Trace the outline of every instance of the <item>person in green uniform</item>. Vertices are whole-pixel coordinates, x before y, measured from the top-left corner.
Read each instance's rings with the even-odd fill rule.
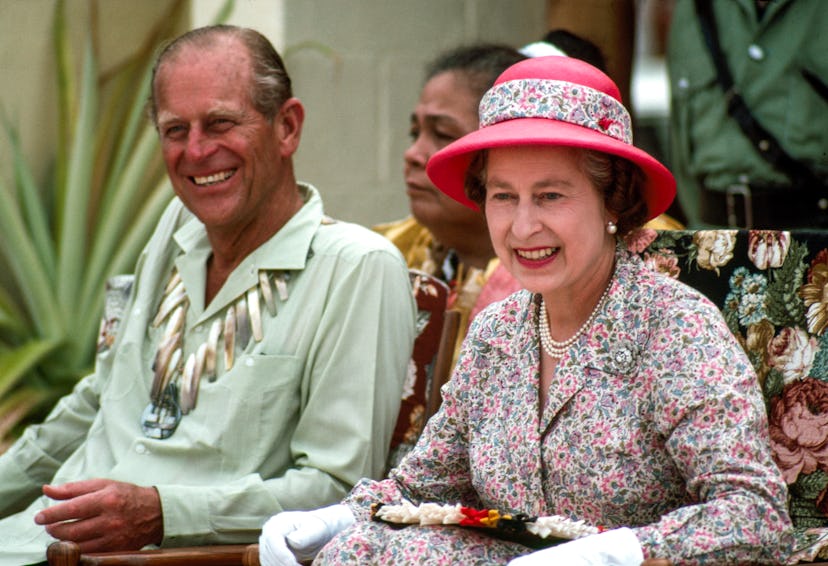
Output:
[[[708,0],[677,0],[672,18],[667,57],[671,95],[670,134],[671,138],[670,163],[678,183],[678,197],[690,227],[721,226],[785,229],[828,226],[828,56],[828,4],[822,0],[738,0],[719,2]],[[723,88],[721,69],[731,77],[732,88]],[[739,121],[760,125],[748,127],[755,133],[746,133]],[[719,44],[718,50],[710,48],[712,40]]]

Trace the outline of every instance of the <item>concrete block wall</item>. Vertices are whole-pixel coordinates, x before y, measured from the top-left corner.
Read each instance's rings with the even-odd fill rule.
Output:
[[[409,115],[418,98],[426,63],[440,52],[458,45],[479,41],[497,41],[519,46],[539,38],[546,31],[545,0],[286,0],[282,3],[283,33],[281,40],[287,66],[294,80],[295,94],[303,100],[307,113],[303,140],[296,161],[298,178],[311,182],[321,190],[329,215],[368,225],[403,217],[409,212],[403,179],[403,152],[408,145]]]

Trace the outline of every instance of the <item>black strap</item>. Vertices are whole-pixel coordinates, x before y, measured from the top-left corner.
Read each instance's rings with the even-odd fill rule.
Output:
[[[719,83],[725,95],[728,113],[735,119],[745,134],[752,142],[760,155],[772,165],[789,177],[795,187],[817,187],[825,185],[809,168],[786,153],[774,136],[758,123],[751,113],[734,82],[719,42],[718,33],[711,0],[695,0],[695,5],[704,38],[712,57]]]
[[[805,80],[810,84],[812,88],[824,101],[828,102],[828,86],[816,75],[806,70],[802,70],[802,74]]]

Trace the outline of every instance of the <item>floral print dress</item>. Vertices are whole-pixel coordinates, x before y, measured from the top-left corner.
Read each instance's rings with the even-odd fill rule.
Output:
[[[537,298],[523,290],[483,311],[473,322],[451,381],[443,389],[443,404],[408,457],[382,481],[362,480],[345,500],[357,517],[357,523],[333,539],[317,557],[315,564],[503,564],[531,549],[465,528],[444,526],[394,528],[370,520],[370,504],[401,501],[451,503],[535,516],[556,514],[608,528],[632,527],[647,557],[665,557],[677,564],[778,564],[791,551],[791,524],[786,510],[787,488],[770,454],[766,414],[754,370],[714,304],[692,288],[646,268],[639,257],[619,249],[609,296],[590,331],[572,347],[556,368],[544,411],[538,414],[539,346],[537,331]]]

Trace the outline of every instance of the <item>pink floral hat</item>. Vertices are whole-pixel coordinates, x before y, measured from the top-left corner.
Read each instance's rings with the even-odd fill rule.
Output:
[[[626,158],[639,166],[647,177],[642,195],[648,207],[648,219],[654,218],[666,210],[676,195],[676,184],[673,175],[657,160],[632,144],[632,126],[629,113],[621,102],[620,90],[609,77],[594,67],[578,59],[559,56],[547,56],[524,60],[513,65],[501,74],[481,100],[479,108],[480,127],[450,144],[433,155],[427,165],[427,174],[439,189],[457,201],[473,209],[479,208],[465,195],[464,184],[467,169],[476,151],[499,147],[529,145],[569,146],[596,150]]]

